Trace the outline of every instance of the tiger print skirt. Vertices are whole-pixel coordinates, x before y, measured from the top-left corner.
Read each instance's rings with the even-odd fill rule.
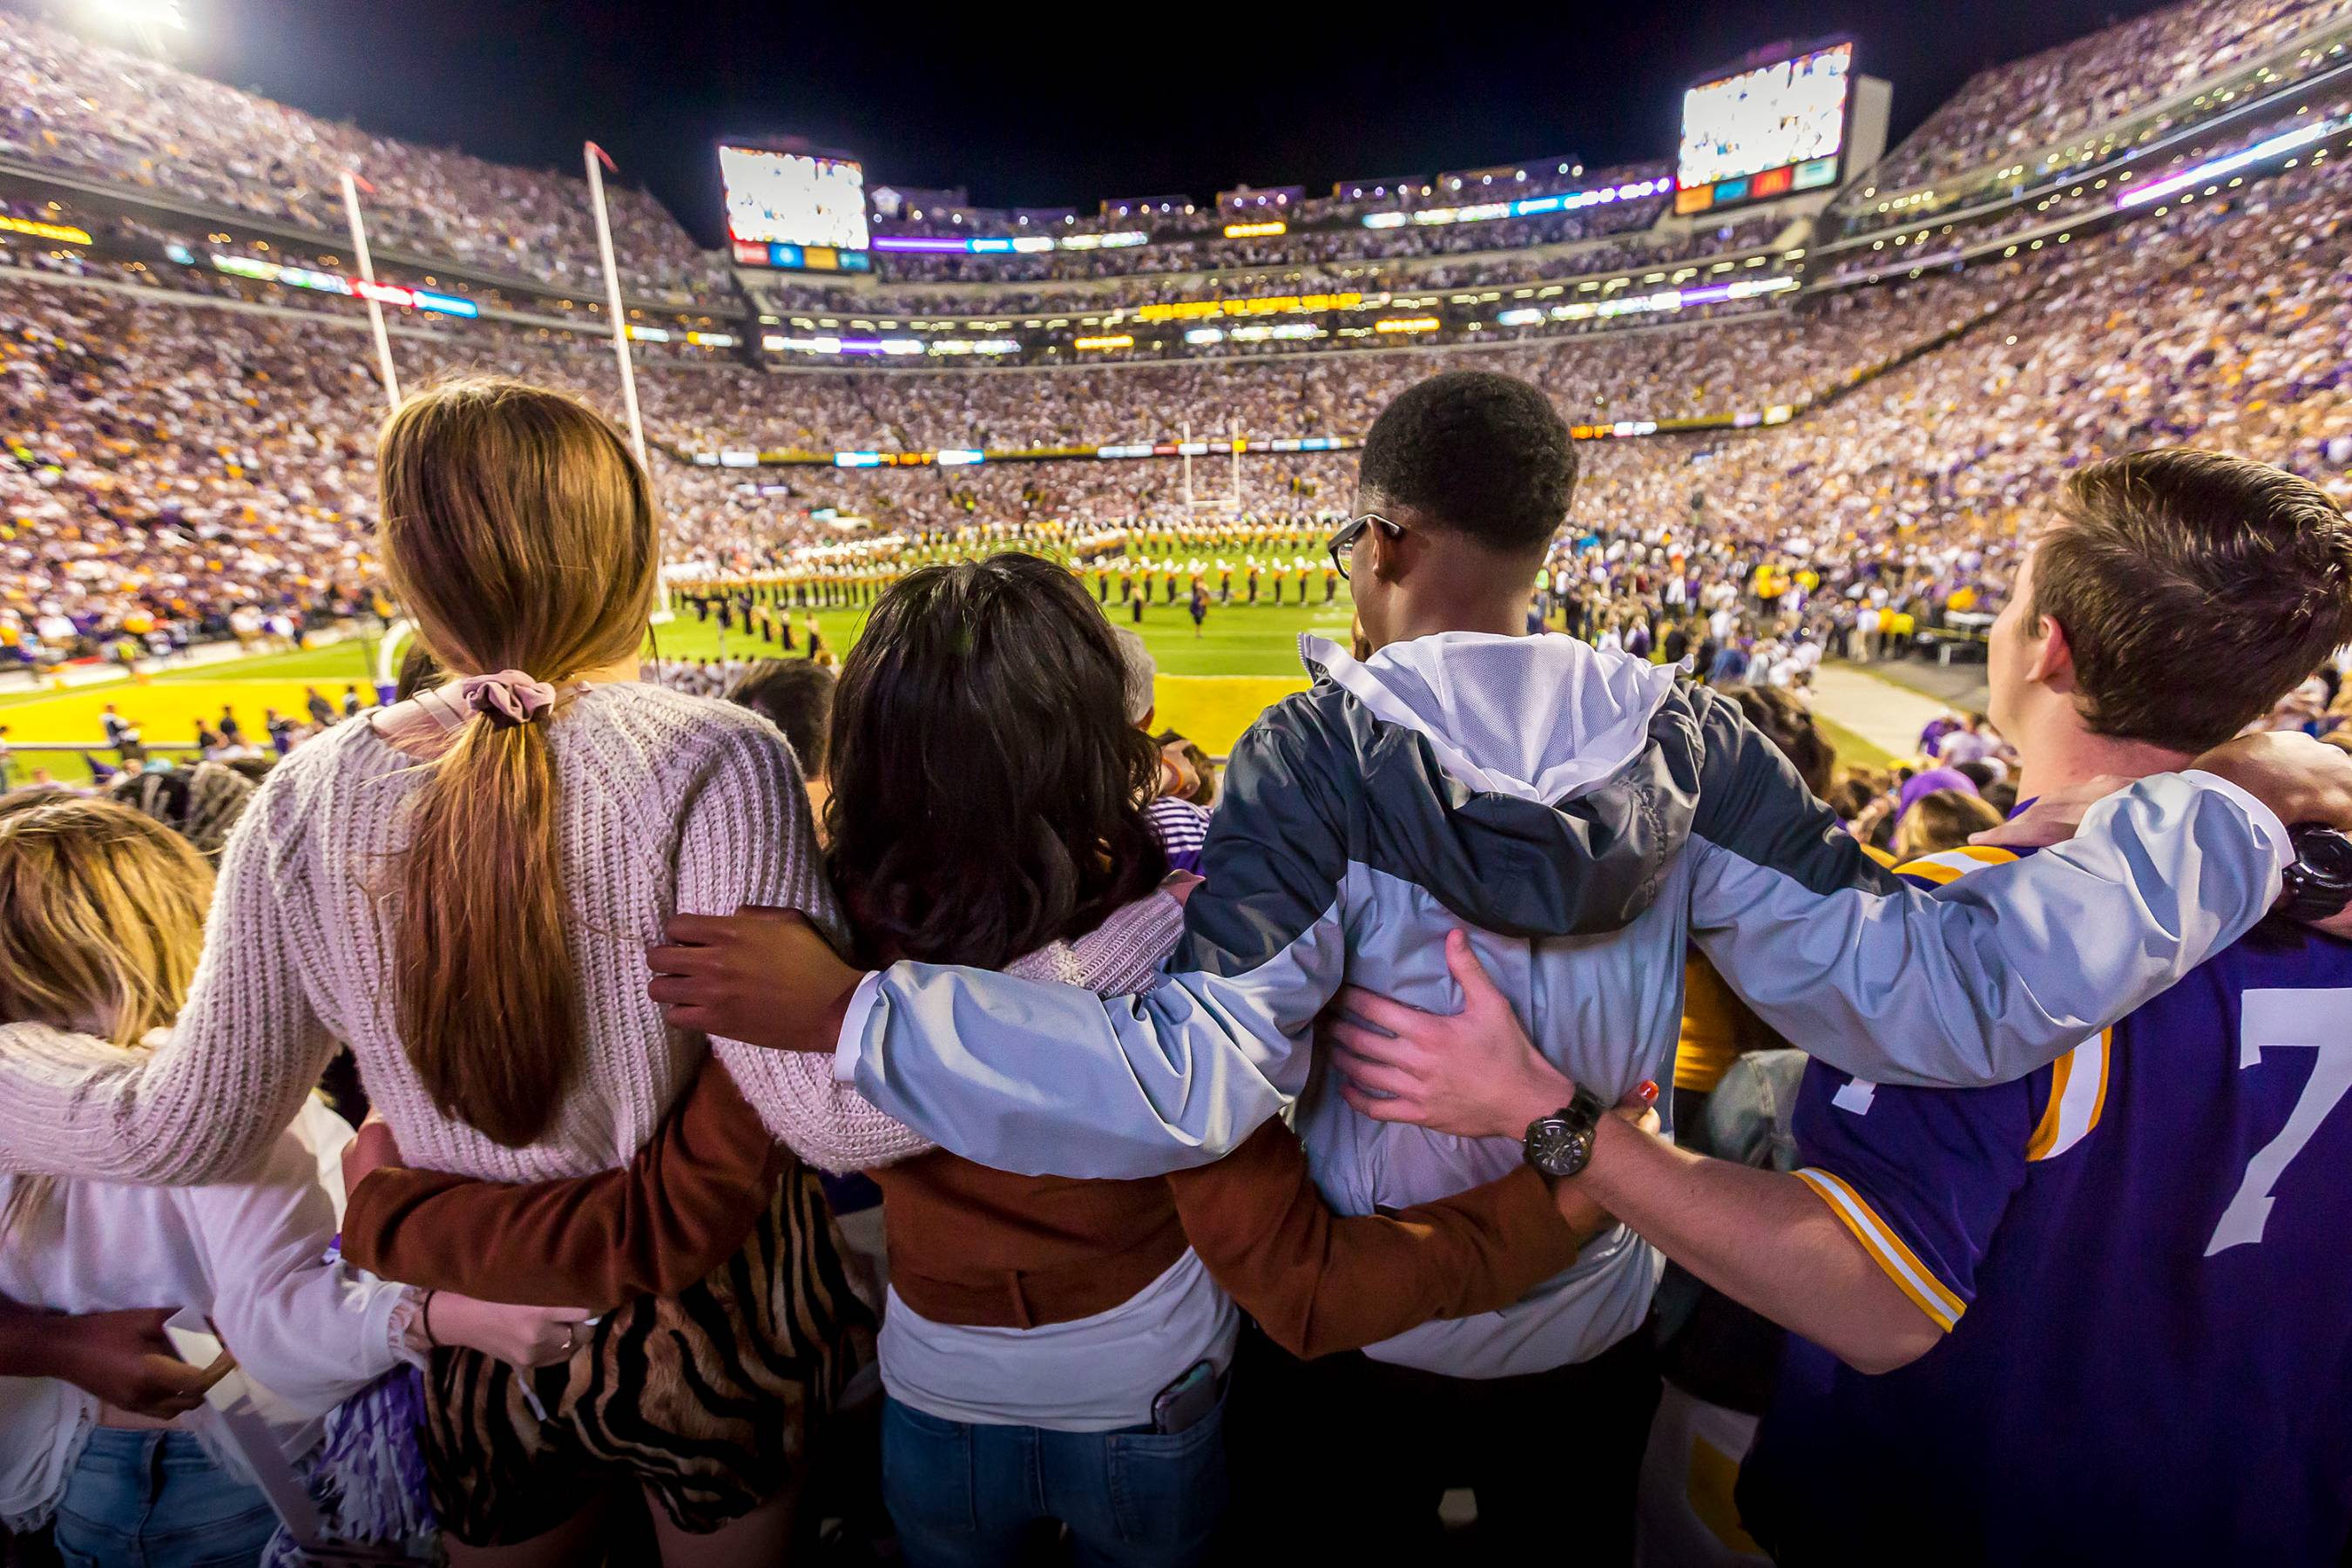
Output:
[[[773,1200],[741,1250],[701,1281],[673,1298],[643,1297],[604,1316],[568,1361],[524,1372],[467,1348],[434,1351],[425,1381],[425,1462],[431,1499],[446,1531],[470,1546],[522,1542],[562,1524],[602,1489],[629,1483],[653,1497],[679,1529],[704,1534],[750,1512],[796,1480],[813,1436],[853,1375],[873,1356],[875,1317],[845,1272],[839,1237],[815,1173],[789,1161]]]

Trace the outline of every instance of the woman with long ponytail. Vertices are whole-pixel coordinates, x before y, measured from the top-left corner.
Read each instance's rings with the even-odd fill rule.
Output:
[[[414,395],[388,418],[379,445],[382,568],[448,684],[298,747],[268,777],[227,847],[202,962],[171,1039],[138,1058],[45,1023],[0,1025],[0,1170],[175,1184],[218,1180],[248,1169],[281,1133],[338,1042],[352,1047],[368,1094],[410,1165],[506,1182],[587,1175],[623,1164],[654,1136],[673,1100],[713,1049],[766,1128],[796,1148],[847,1137],[871,1163],[922,1146],[802,1059],[670,1030],[644,992],[644,950],[671,913],[787,906],[837,931],[800,779],[782,737],[754,714],[639,682],[637,659],[658,585],[658,523],[648,479],[611,423],[572,398],[507,380],[476,377]],[[594,1560],[597,1500],[631,1483],[650,1498],[666,1559],[699,1564],[772,1560],[783,1549],[813,1430],[871,1351],[871,1313],[850,1287],[814,1174],[780,1150],[765,1216],[735,1258],[673,1296],[636,1296],[573,1325],[570,1357],[524,1372],[468,1350],[436,1350],[427,1377],[426,1468],[454,1562],[494,1547],[499,1563]]]

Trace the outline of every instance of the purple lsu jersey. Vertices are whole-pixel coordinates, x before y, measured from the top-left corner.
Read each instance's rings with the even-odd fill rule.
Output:
[[[1743,1469],[1738,1498],[1751,1533],[1783,1562],[2338,1564],[2352,1529],[2352,944],[2269,921],[2126,1018],[2023,1081],[1982,1090],[1935,1090],[1874,1085],[1811,1063],[1795,1114],[1799,1173],[1947,1338],[1917,1362],[1885,1375],[1864,1375],[1792,1335],[1777,1394]],[[1914,880],[1940,883],[2009,853],[1971,847],[1902,868]]]

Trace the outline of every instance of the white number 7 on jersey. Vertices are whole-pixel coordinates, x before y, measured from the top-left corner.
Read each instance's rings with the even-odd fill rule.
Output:
[[[2281,1132],[2252,1157],[2239,1188],[2218,1223],[2204,1254],[2209,1258],[2237,1245],[2261,1242],[2277,1181],[2352,1085],[2352,989],[2250,990],[2242,994],[2240,1069],[2258,1066],[2263,1050],[2302,1047],[2318,1051],[2317,1060]]]

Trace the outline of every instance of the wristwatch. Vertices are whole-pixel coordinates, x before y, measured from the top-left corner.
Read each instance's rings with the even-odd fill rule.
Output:
[[[2284,898],[2274,912],[2301,922],[2327,920],[2352,905],[2352,838],[2319,824],[2301,824],[2290,829],[2290,839],[2299,858],[2283,872]]]
[[[1580,1084],[1575,1090],[1569,1104],[1550,1115],[1537,1119],[1528,1125],[1524,1137],[1525,1159],[1545,1176],[1560,1180],[1577,1175],[1591,1158],[1598,1122],[1608,1108],[1600,1099]]]

